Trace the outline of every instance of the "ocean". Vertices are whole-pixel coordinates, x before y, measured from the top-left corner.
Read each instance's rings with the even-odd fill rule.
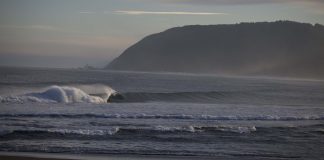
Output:
[[[63,153],[74,154],[155,155],[163,156],[202,157],[224,159],[324,159],[324,81],[271,78],[239,77],[190,74],[180,73],[155,73],[68,69],[28,68],[0,67],[0,151],[5,152]],[[114,99],[108,98],[117,94],[121,96]]]

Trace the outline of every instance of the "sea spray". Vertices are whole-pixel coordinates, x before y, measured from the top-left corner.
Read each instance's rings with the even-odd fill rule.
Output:
[[[0,103],[21,103],[28,102],[51,103],[93,103],[97,104],[106,103],[108,98],[116,91],[111,88],[107,86],[101,85],[83,85],[79,88],[72,86],[60,86],[54,85],[44,89],[43,91],[26,93],[26,94],[19,95],[1,96],[0,99]]]

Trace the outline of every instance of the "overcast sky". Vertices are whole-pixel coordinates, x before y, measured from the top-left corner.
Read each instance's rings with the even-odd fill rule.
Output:
[[[324,0],[0,0],[0,65],[21,66],[54,67],[78,67],[87,64],[99,67],[103,66],[119,55],[129,46],[138,41],[147,35],[165,30],[172,27],[197,24],[224,24],[244,22],[272,21],[281,20],[288,20],[311,23],[313,24],[317,23],[324,24]]]

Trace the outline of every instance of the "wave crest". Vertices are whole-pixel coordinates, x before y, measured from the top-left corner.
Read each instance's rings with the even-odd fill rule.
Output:
[[[205,133],[209,132],[210,133],[225,132],[238,133],[242,134],[249,133],[257,131],[256,126],[235,126],[227,125],[205,126],[165,126],[159,125],[157,126],[144,127],[140,127],[128,126],[130,127],[115,126],[110,128],[104,129],[58,129],[26,129],[8,130],[4,130],[0,131],[0,139],[5,138],[9,136],[18,136],[25,135],[25,136],[29,135],[34,137],[38,135],[59,136],[65,135],[63,136],[73,136],[71,137],[80,136],[112,136],[120,134],[121,135],[151,135],[163,133],[168,134],[194,133]]]
[[[1,97],[0,95],[0,102],[5,103],[15,103],[34,102],[57,103],[94,103],[98,104],[102,103],[106,103],[108,99],[112,94],[113,94],[117,92],[111,88],[107,86],[100,85],[100,86],[93,85],[89,85],[79,86],[81,87],[79,88],[70,86],[58,86],[54,85],[49,87],[43,91],[41,92],[33,92],[22,95],[15,96],[11,96]],[[89,91],[87,92],[84,90],[80,89],[80,88],[84,88]],[[98,92],[98,88],[99,86],[101,91]]]

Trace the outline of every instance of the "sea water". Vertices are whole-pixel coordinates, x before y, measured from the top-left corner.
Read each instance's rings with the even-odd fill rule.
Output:
[[[153,73],[66,69],[26,68],[0,67],[0,151],[15,152],[40,152],[51,153],[152,155],[212,157],[227,159],[318,159],[324,158],[324,81],[266,78],[240,77],[231,77],[212,75],[204,75],[177,73]],[[107,102],[110,96],[117,93],[123,96],[121,100]]]

